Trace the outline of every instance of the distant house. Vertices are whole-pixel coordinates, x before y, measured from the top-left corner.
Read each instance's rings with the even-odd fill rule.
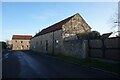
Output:
[[[12,38],[12,40],[7,42],[8,44],[12,46],[12,50],[29,50],[30,46],[30,42],[29,44],[31,38],[33,37],[30,35],[13,35]]]
[[[64,43],[62,42],[69,40],[73,40],[77,38],[76,34],[81,33],[87,32],[91,32],[91,28],[80,15],[78,12],[77,14],[76,14],[61,21],[46,28],[41,31],[34,36],[30,41],[30,46],[31,44],[30,48],[31,50],[40,52],[49,53],[63,53],[64,51]]]

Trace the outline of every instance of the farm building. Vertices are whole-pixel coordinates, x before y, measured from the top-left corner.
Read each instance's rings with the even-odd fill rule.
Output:
[[[12,40],[8,41],[7,44],[12,46],[12,50],[29,50],[30,46],[30,39],[33,37],[30,35],[13,35],[12,38]]]
[[[91,28],[86,22],[80,15],[79,13],[76,14],[63,20],[48,27],[42,30],[33,37],[32,38],[30,41],[30,49],[34,51],[46,53],[56,54],[61,53],[69,54],[70,50],[69,45],[70,44],[65,42],[72,40],[77,40],[77,38],[76,34],[80,33],[91,32]],[[69,51],[66,51],[66,46],[68,50],[69,48]]]

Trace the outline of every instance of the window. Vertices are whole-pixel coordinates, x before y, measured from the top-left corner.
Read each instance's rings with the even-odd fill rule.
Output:
[[[37,48],[35,46],[34,44],[34,48]]]
[[[48,51],[48,40],[46,40],[46,51]]]
[[[17,42],[17,41],[18,40],[14,41]]]
[[[22,44],[21,49],[24,49],[24,46]]]
[[[38,46],[38,42],[36,42],[36,46]]]
[[[27,46],[28,48],[28,45]]]
[[[42,41],[40,43],[42,46]]]
[[[20,42],[23,43],[23,41]]]
[[[57,40],[54,41],[58,44],[60,42]]]

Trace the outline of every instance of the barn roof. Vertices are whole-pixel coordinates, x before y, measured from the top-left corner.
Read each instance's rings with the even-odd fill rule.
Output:
[[[13,34],[12,39],[31,39],[33,37],[30,35],[14,35]]]
[[[61,29],[63,24],[64,24],[70,20],[74,15],[72,16],[67,18],[61,21],[50,26],[44,29],[35,35],[34,37],[38,37],[37,36],[41,35],[54,31]]]
[[[62,29],[62,25],[63,25],[67,22],[73,17],[77,14],[79,15],[79,13],[78,13],[74,14],[74,15],[67,18],[61,21],[50,26],[44,29],[35,35],[33,38],[38,36],[41,35],[54,31]]]

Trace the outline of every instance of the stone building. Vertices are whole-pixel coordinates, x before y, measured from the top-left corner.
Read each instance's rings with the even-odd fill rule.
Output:
[[[12,46],[12,50],[29,50],[30,46],[30,39],[33,37],[30,35],[13,35],[12,38],[12,40],[7,42],[8,44]]]
[[[67,44],[67,43],[64,42],[71,40],[77,40],[77,38],[76,34],[80,33],[89,32],[91,31],[91,28],[80,15],[78,12],[77,14],[76,14],[61,21],[46,28],[42,30],[33,37],[32,38],[30,41],[30,46],[31,44],[30,48],[31,50],[40,52],[47,53],[55,54],[60,53],[67,54],[66,50],[65,49],[65,48]],[[69,42],[68,46],[70,44]]]

